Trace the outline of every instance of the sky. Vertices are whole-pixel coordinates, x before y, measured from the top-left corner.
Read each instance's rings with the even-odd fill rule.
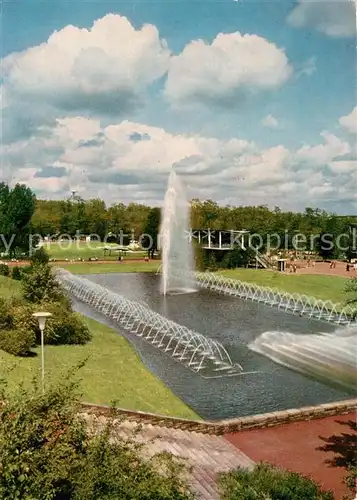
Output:
[[[173,169],[183,177],[190,198],[211,199],[225,205],[266,205],[287,210],[302,210],[307,206],[350,215],[357,214],[356,4],[351,0],[263,0],[181,0],[93,1],[81,0],[3,0],[1,4],[0,73],[1,97],[1,126],[0,181],[27,183],[41,199],[64,199],[74,190],[85,199],[99,197],[108,203],[131,202],[161,205],[169,172]]]

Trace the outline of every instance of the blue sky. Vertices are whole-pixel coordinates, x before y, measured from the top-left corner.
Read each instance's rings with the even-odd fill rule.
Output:
[[[84,190],[92,196],[105,196],[108,202],[115,201],[117,197],[159,203],[165,177],[173,164],[192,157],[193,166],[181,173],[189,176],[193,196],[214,198],[221,202],[279,204],[296,210],[308,204],[342,212],[356,211],[356,195],[345,187],[356,183],[354,119],[356,64],[355,58],[354,5],[346,0],[333,2],[302,0],[298,2],[282,1],[159,1],[143,0],[134,2],[18,0],[2,4],[3,111],[3,177],[28,182],[42,196],[61,197],[73,182],[87,184]],[[50,82],[51,72],[64,76],[71,43],[65,49],[60,37],[57,42],[62,54],[55,64],[49,52],[42,55],[40,45],[45,44],[54,31],[60,32],[69,26],[91,30],[94,22],[114,13],[112,28],[103,24],[103,34],[112,31],[110,41],[92,36],[88,42],[77,42],[73,45],[79,58],[82,43],[92,50],[79,68],[75,67],[76,88],[67,89],[68,80]],[[95,157],[79,157],[73,137],[79,134],[82,140],[91,140],[96,120],[104,137],[117,126],[118,158],[105,140],[102,145],[101,171],[108,170],[108,180],[114,173],[126,180],[129,170],[136,182],[108,185],[88,181],[97,167],[98,150]],[[119,23],[124,16],[138,34],[144,25],[155,27],[168,52],[164,54],[158,46],[151,46],[148,38],[131,54],[127,38],[131,36]],[[123,137],[145,129],[151,140],[146,144],[122,144]],[[67,171],[68,179],[36,175],[36,169],[52,167],[54,172]],[[227,194],[225,186],[231,185],[230,179],[245,178],[246,184]],[[67,145],[56,133],[59,123],[67,127]],[[306,176],[314,180],[313,191],[307,193],[303,183]],[[161,165],[156,172],[150,162],[150,183],[146,176],[149,161]],[[188,53],[187,47],[202,39],[202,45]],[[26,58],[31,46],[37,49],[34,59]],[[271,178],[258,173],[264,166],[271,171]],[[219,47],[214,44],[219,34],[227,35]],[[44,78],[44,64],[56,65]],[[37,147],[43,160],[33,161]],[[116,80],[105,91],[103,81]],[[84,120],[94,122],[79,132]],[[279,195],[278,183],[286,185]],[[255,192],[253,196],[244,191],[245,187]],[[93,89],[93,81],[98,82],[98,92]],[[205,174],[215,171],[215,180]],[[229,140],[236,141],[234,153]],[[105,58],[108,54],[109,67],[105,66]],[[126,87],[119,85],[122,77]],[[89,84],[91,94],[85,95]]]

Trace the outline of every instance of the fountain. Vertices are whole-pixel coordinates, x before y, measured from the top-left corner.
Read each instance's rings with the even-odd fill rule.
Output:
[[[357,337],[357,328],[352,326],[337,329],[334,333],[306,334],[296,334],[280,331],[271,331],[265,332],[255,339],[249,346],[254,351],[268,357],[276,362],[289,368],[307,375],[327,380],[347,389],[355,389],[357,373],[356,361],[357,357],[356,341]]]
[[[223,376],[244,375],[243,368],[237,363],[233,363],[228,353],[222,344],[182,325],[176,323],[153,311],[144,305],[113,292],[85,278],[71,274],[70,272],[60,268],[56,270],[56,279],[70,296],[78,299],[104,315],[107,318],[120,324],[120,326],[129,332],[143,338],[159,349],[204,378],[219,378]]]
[[[162,268],[161,291],[163,295],[172,294],[190,293],[196,291],[194,275],[194,262],[192,245],[189,236],[189,206],[184,186],[178,175],[172,170],[168,181],[168,185],[164,200],[164,204],[162,216],[160,236],[160,245],[162,253]]]

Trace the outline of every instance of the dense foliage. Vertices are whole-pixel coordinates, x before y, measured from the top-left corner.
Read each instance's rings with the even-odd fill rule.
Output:
[[[265,241],[268,234],[278,234],[285,246],[285,238],[289,247],[293,246],[293,238],[297,231],[306,235],[309,248],[319,251],[326,258],[337,257],[340,253],[337,248],[336,239],[341,234],[349,234],[350,224],[357,223],[357,217],[344,217],[321,210],[308,207],[301,213],[283,211],[278,207],[271,209],[265,206],[221,206],[210,200],[191,200],[191,227],[205,229],[239,230],[244,229],[261,235]],[[37,201],[35,214],[32,219],[33,230],[43,236],[65,234],[73,236],[80,235],[97,234],[102,239],[107,237],[127,245],[132,237],[138,239],[141,235],[148,234],[154,238],[154,246],[158,246],[155,237],[159,233],[160,217],[160,209],[134,203],[126,205],[119,203],[107,207],[102,200],[85,200],[77,199],[77,201]],[[344,253],[349,259],[356,254],[356,248],[353,248],[352,233],[349,239],[347,236],[340,241]],[[304,250],[304,243],[299,247]]]
[[[214,271],[218,269],[232,269],[238,267],[246,267],[254,257],[254,251],[248,248],[244,249],[237,247],[230,251],[206,250],[202,248],[203,247],[195,243],[194,248],[195,266],[198,271]]]
[[[40,344],[40,332],[37,320],[32,316],[34,312],[42,309],[52,313],[52,317],[48,320],[44,334],[44,340],[46,344],[60,345],[67,344],[84,344],[91,340],[91,333],[78,314],[73,311],[69,300],[63,293],[60,286],[54,277],[50,265],[45,263],[48,257],[42,250],[28,267],[24,269],[14,267],[12,271],[12,278],[21,280],[23,291],[22,300],[10,300],[0,299],[0,349],[15,355],[26,356],[33,346]]]
[[[39,265],[44,265],[49,263],[49,256],[45,249],[42,247],[40,247],[31,254],[30,261],[32,266]]]
[[[44,301],[54,301],[63,299],[63,294],[58,283],[53,275],[51,267],[47,264],[36,264],[31,267],[30,272],[24,273],[22,278],[23,296],[28,302],[35,303],[40,303]]]
[[[300,500],[304,499],[313,500],[333,500],[334,496],[332,492],[322,490],[320,486],[310,479],[295,473],[279,469],[269,464],[260,463],[256,465],[253,470],[239,469],[221,475],[222,500]]]
[[[28,354],[35,343],[35,329],[33,328],[31,316],[25,311],[25,307],[17,301],[1,299],[0,297],[0,349],[1,349],[13,355],[24,356]]]
[[[141,244],[142,244],[143,248],[147,249],[149,257],[153,258],[155,253],[159,247],[158,235],[161,218],[160,208],[156,207],[151,209],[150,208],[145,225],[143,229],[143,236]]]
[[[8,253],[12,257],[22,253],[28,254],[31,228],[30,223],[35,210],[35,205],[36,201],[35,196],[30,189],[24,185],[17,184],[12,190],[7,184],[0,182],[0,252]]]
[[[39,305],[20,300],[8,300],[0,298],[0,348],[11,354],[22,356],[26,355],[30,352],[32,347],[40,344],[40,332],[37,320],[31,316],[37,311]],[[91,336],[90,332],[78,314],[72,311],[71,306],[66,301],[60,302],[44,302],[40,304],[41,308],[53,314],[53,317],[48,320],[44,334],[44,340],[45,344],[59,345],[70,344],[84,344],[91,340]]]
[[[9,250],[10,257],[22,252],[31,252],[38,238],[48,236],[55,238],[60,234],[74,237],[95,234],[103,241],[116,241],[121,244],[128,244],[132,238],[138,239],[145,234],[150,235],[153,241],[152,252],[157,248],[161,213],[160,208],[134,203],[124,204],[119,202],[108,207],[103,200],[97,199],[84,200],[78,197],[62,201],[36,200],[30,189],[23,185],[17,185],[11,190],[5,183],[0,183],[0,253]],[[302,233],[308,241],[299,243],[299,249],[303,249],[318,251],[323,258],[345,257],[350,258],[357,256],[354,238],[350,228],[353,223],[357,233],[357,220],[355,216],[345,217],[308,207],[302,213],[294,212],[284,212],[278,206],[271,210],[266,206],[221,206],[211,200],[201,201],[196,199],[191,201],[191,227],[205,229],[237,230],[246,229],[252,234],[258,233],[266,243],[269,236],[275,234],[279,236],[285,247],[292,248],[298,246],[292,241],[296,233]],[[338,235],[347,235],[341,239],[337,245]],[[145,247],[147,242],[142,241]]]
[[[0,410],[0,499],[5,500],[125,500],[137,498],[143,500],[189,500],[193,498],[181,478],[182,466],[170,454],[155,456],[151,459],[144,459],[138,446],[128,438],[124,439],[119,436],[109,421],[102,432],[88,433],[85,421],[78,416],[78,397],[76,385],[65,379],[60,386],[51,387],[43,396],[34,388],[30,390],[19,390],[14,395],[4,389],[0,395],[4,404]]]
[[[8,265],[4,263],[0,263],[0,275],[5,276],[9,276],[10,274],[10,270]]]

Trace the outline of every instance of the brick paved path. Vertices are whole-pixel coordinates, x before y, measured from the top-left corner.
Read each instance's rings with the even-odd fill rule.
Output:
[[[139,428],[136,422],[126,420],[118,422],[116,427],[119,437],[134,439],[140,443],[145,443],[144,454],[148,456],[165,451],[183,459],[188,467],[193,467],[189,477],[189,482],[198,500],[219,500],[220,496],[217,481],[217,474],[238,467],[252,467],[254,462],[223,437],[164,427],[147,424],[141,424]],[[105,417],[94,417],[94,421],[99,425],[105,423]],[[85,417],[89,424],[93,423],[93,417],[87,414]],[[137,434],[133,433],[136,429]]]
[[[325,275],[346,277],[350,278],[357,277],[357,272],[351,267],[349,272],[346,271],[346,263],[340,262],[336,262],[336,267],[330,269],[330,264],[327,262],[317,262],[314,267],[306,267],[306,262],[302,261],[297,261],[297,274],[314,274]]]
[[[241,451],[257,462],[266,461],[287,469],[311,476],[326,489],[334,490],[336,500],[342,500],[343,495],[348,494],[348,488],[342,483],[347,471],[342,467],[333,466],[325,462],[340,456],[331,451],[324,451],[317,449],[327,444],[325,439],[336,436],[334,440],[336,447],[349,451],[357,449],[357,432],[352,428],[356,421],[356,412],[348,415],[292,423],[270,428],[243,431],[226,435],[227,439]]]

